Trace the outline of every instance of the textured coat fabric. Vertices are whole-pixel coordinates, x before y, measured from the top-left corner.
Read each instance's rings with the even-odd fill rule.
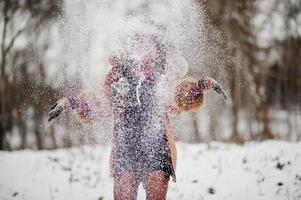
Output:
[[[173,155],[175,147],[171,148],[170,147],[173,143],[169,141],[173,138],[167,127],[169,122],[167,112],[158,108],[158,102],[155,93],[155,84],[151,81],[144,81],[139,87],[139,97],[141,101],[137,101],[137,91],[135,90],[138,85],[134,82],[130,83],[127,88],[122,90],[128,90],[125,95],[118,97],[119,93],[115,87],[119,83],[117,82],[126,81],[115,72],[113,67],[108,74],[105,81],[105,92],[111,103],[114,114],[114,119],[113,142],[111,156],[111,171],[112,175],[116,172],[120,172],[123,170],[139,171],[154,170],[161,170],[173,176],[175,166],[173,164],[170,150],[173,149]]]
[[[177,158],[177,154],[175,142],[174,137],[172,131],[170,119],[170,113],[169,109],[166,109],[163,114],[162,117],[164,131],[162,133],[166,135],[164,136],[167,140],[168,150],[168,156],[170,164],[171,170],[171,177],[172,175],[174,182],[175,180],[175,174]],[[104,85],[106,95],[114,105],[114,101],[112,101],[112,96],[115,94],[112,94],[112,88],[116,81],[116,71],[113,67],[109,72],[106,77]],[[174,102],[176,102],[176,106],[175,110],[177,110],[177,112],[193,110],[200,106],[201,105],[199,102],[202,102],[202,99],[198,101],[197,105],[196,103],[192,101],[182,102],[178,100]],[[116,153],[116,148],[119,148],[117,143],[116,142],[116,135],[113,135],[113,139],[112,150],[110,159],[111,169],[111,175],[114,175],[114,165],[116,165],[116,158],[114,155],[115,151]],[[191,84],[187,84],[184,80],[183,83],[178,86],[179,88],[186,87],[187,90],[191,89],[195,86]],[[190,98],[185,98],[185,94],[187,96],[191,95],[188,93],[184,93],[180,95],[182,95],[184,100]],[[187,105],[183,110],[183,104]],[[118,98],[120,99],[118,100],[122,102],[122,98]],[[200,98],[203,98],[203,96],[200,96]],[[188,105],[189,103],[191,106]]]

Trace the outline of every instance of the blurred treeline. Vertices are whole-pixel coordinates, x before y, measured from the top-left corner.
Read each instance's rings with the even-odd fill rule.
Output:
[[[215,41],[214,35],[208,34],[208,38],[212,39],[213,43],[223,50],[229,59],[225,60],[222,72],[215,71],[211,72],[213,77],[219,77],[218,73],[226,74],[219,79],[224,84],[230,94],[231,100],[224,115],[219,116],[225,108],[208,109],[208,128],[206,133],[202,132],[202,122],[198,113],[192,113],[190,119],[194,128],[189,141],[194,142],[207,141],[211,139],[234,142],[243,142],[249,140],[278,139],[293,140],[300,140],[301,134],[300,124],[301,100],[301,1],[295,0],[266,0],[270,6],[260,25],[254,26],[254,20],[262,13],[257,4],[261,1],[249,0],[211,0],[198,2],[199,6],[205,10],[208,20],[207,24],[222,33],[222,37]],[[28,148],[42,149],[47,148],[68,147],[81,144],[83,135],[71,138],[67,135],[59,132],[70,128],[70,122],[60,123],[61,129],[55,129],[52,125],[44,127],[50,105],[61,96],[62,88],[55,87],[56,76],[49,77],[47,73],[52,66],[45,64],[45,60],[49,58],[49,52],[56,41],[51,40],[49,34],[60,18],[63,7],[63,0],[1,0],[0,5],[1,15],[0,20],[1,72],[0,109],[0,150],[8,150]],[[259,38],[261,30],[268,26],[273,28],[275,14],[281,16],[280,20],[284,22],[283,38],[273,39],[268,44],[261,45]],[[219,133],[226,129],[231,133],[225,138]],[[226,118],[230,125],[224,125],[221,118]],[[178,135],[178,141],[182,136]],[[147,3],[142,4],[147,7]]]
[[[230,59],[225,62],[224,73],[227,74],[224,78],[228,86],[232,101],[230,113],[231,123],[231,135],[228,139],[235,142],[242,142],[246,140],[280,139],[293,140],[300,140],[300,133],[301,87],[301,1],[289,0],[268,0],[264,1],[248,0],[232,0],[228,1],[218,0],[200,2],[208,15],[209,23],[223,32],[223,37],[219,43],[220,47],[226,49],[225,54],[229,54]],[[216,139],[215,127],[217,116],[215,112],[211,121],[213,125],[210,132],[214,139]],[[240,124],[244,124],[244,128],[240,128]]]

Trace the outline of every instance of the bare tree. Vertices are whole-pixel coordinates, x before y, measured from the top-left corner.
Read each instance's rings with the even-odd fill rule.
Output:
[[[21,116],[17,116],[18,120],[16,120],[13,114],[14,111],[18,112],[20,111],[15,109],[21,106],[16,104],[20,103],[24,105],[25,95],[24,97],[24,92],[17,88],[19,90],[13,90],[25,74],[22,74],[18,77],[14,76],[17,71],[22,69],[26,71],[26,66],[29,62],[23,58],[21,62],[15,60],[18,55],[24,55],[21,49],[17,49],[14,45],[21,35],[25,35],[39,32],[39,28],[46,25],[56,16],[58,16],[60,8],[60,1],[49,1],[45,0],[39,1],[31,1],[5,0],[0,2],[1,18],[1,23],[3,26],[1,36],[1,60],[0,67],[1,67],[0,92],[0,149],[4,149],[8,143],[5,141],[6,135],[14,125],[15,121],[19,121],[17,126],[22,127],[22,120]],[[32,51],[32,48],[26,49],[29,46],[25,46],[24,51]],[[22,130],[23,134],[27,131],[23,126]],[[13,75],[14,77],[13,81],[9,78]],[[23,139],[26,139],[25,135],[23,135]],[[34,41],[27,40],[29,43]],[[39,55],[34,55],[32,56],[36,57]],[[35,81],[31,81],[31,83],[35,83]],[[26,84],[27,83],[22,83],[19,85]],[[26,86],[33,86],[29,84]],[[19,25],[23,23],[23,26]]]

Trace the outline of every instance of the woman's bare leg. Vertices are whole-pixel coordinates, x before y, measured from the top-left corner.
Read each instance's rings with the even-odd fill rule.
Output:
[[[168,179],[163,171],[153,171],[148,174],[146,184],[146,194],[147,200],[165,200],[166,198],[167,191],[168,187]]]
[[[114,177],[114,199],[117,200],[136,200],[137,196],[137,192],[139,184],[139,179],[138,175],[134,172],[123,172],[120,174],[116,175],[116,177]]]

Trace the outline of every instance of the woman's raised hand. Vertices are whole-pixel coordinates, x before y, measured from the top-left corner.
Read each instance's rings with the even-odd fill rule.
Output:
[[[72,97],[68,97],[70,98],[63,98],[58,101],[53,105],[52,106],[49,112],[48,116],[48,121],[50,121],[56,118],[63,112],[67,111],[70,106],[73,109],[77,108],[78,103],[76,99]]]
[[[216,81],[212,78],[204,78],[206,79],[202,79],[198,81],[198,85],[201,91],[210,90],[212,89],[213,90],[219,94],[221,94],[223,96],[224,100],[228,100],[226,99],[228,98],[226,93],[222,86]]]
[[[67,106],[66,106],[68,102],[67,103],[68,99],[67,98],[63,98],[58,101],[53,105],[52,106],[50,110],[48,115],[49,117],[48,116],[48,121],[50,121],[58,117],[63,111],[67,109]]]

